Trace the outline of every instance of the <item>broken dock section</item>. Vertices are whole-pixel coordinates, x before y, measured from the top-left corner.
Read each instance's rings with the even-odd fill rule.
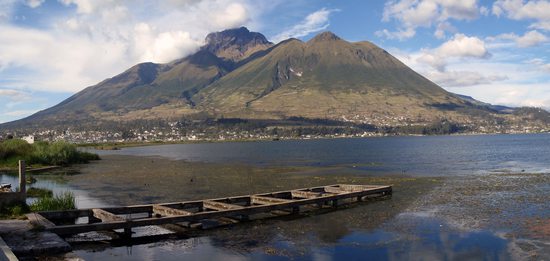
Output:
[[[68,236],[85,232],[123,229],[125,236],[131,236],[132,228],[137,227],[161,225],[174,225],[193,228],[207,228],[209,224],[215,223],[221,225],[234,223],[247,220],[288,214],[299,213],[304,208],[334,208],[344,204],[361,201],[370,198],[390,196],[392,192],[392,186],[336,184],[332,185],[259,194],[212,199],[180,202],[116,207],[55,211],[32,213],[28,215],[32,222],[41,226],[46,230],[62,236]]]

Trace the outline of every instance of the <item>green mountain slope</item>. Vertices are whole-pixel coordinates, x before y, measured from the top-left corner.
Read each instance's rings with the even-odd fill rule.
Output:
[[[381,114],[400,115],[412,118],[430,111],[430,117],[438,117],[449,112],[441,111],[432,105],[449,104],[456,106],[465,106],[464,101],[447,92],[435,84],[415,72],[382,49],[369,42],[349,43],[328,32],[319,35],[305,43],[295,39],[285,41],[272,48],[265,54],[238,68],[203,90],[194,98],[200,109],[216,114],[222,114],[232,117],[282,118],[292,116],[299,116],[319,118],[363,118]]]

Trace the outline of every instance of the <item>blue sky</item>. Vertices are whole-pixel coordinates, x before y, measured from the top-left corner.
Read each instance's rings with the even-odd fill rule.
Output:
[[[120,73],[136,63],[149,61],[163,63],[185,56],[197,50],[204,42],[204,37],[210,32],[242,26],[261,32],[274,42],[291,37],[307,40],[319,32],[329,30],[349,41],[371,41],[385,49],[412,68],[449,91],[469,95],[486,102],[515,106],[533,106],[550,108],[550,0],[501,0],[495,1],[473,0],[397,0],[393,1],[363,0],[273,0],[267,1],[233,0],[0,0],[0,122],[12,121],[57,104],[80,90]]]

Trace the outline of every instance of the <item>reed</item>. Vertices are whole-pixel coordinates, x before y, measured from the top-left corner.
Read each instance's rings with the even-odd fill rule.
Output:
[[[76,202],[75,197],[73,193],[68,191],[52,197],[44,197],[40,198],[35,202],[30,205],[30,209],[32,212],[45,211],[54,211],[65,210],[76,209]]]

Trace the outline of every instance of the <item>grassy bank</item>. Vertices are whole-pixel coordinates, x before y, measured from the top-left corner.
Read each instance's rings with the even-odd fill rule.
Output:
[[[28,195],[30,197],[37,197],[38,199],[33,203],[29,205],[22,203],[0,206],[0,219],[13,219],[24,218],[25,213],[43,211],[55,211],[76,209],[76,202],[74,194],[71,192],[64,192],[58,195],[54,195],[50,190],[38,188],[30,188]]]
[[[33,144],[30,144],[25,141],[17,139],[13,139],[0,142],[0,168],[16,168],[19,160],[25,160],[28,165],[49,166],[53,165],[62,166],[79,163],[87,163],[91,160],[99,160],[99,155],[86,152],[78,151],[78,150],[76,145],[63,142],[55,142],[51,143],[45,142],[37,142]]]

